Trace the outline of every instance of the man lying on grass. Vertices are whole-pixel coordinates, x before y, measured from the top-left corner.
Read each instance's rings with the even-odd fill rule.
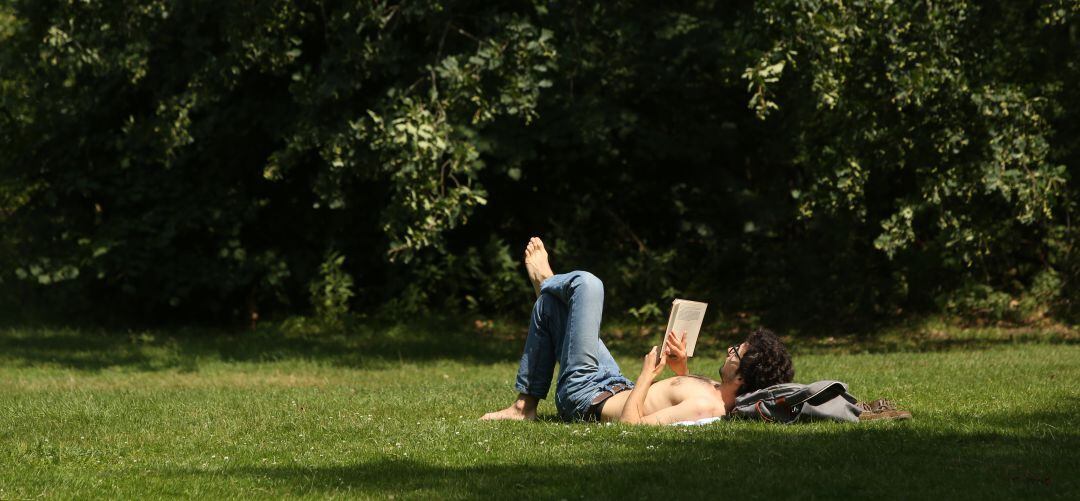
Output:
[[[662,354],[654,347],[644,358],[640,375],[635,383],[624,377],[599,335],[603,305],[603,284],[594,275],[580,270],[556,276],[550,267],[546,250],[541,240],[533,236],[525,250],[525,265],[538,297],[532,311],[528,333],[516,380],[517,400],[505,409],[483,415],[483,420],[536,419],[537,401],[547,397],[556,361],[561,365],[554,397],[561,419],[660,425],[726,415],[735,405],[737,395],[793,380],[791,357],[777,335],[765,329],[755,330],[743,343],[730,347],[720,371],[721,381],[689,375],[684,342],[677,341],[673,333],[667,333]],[[666,365],[678,376],[653,383]]]

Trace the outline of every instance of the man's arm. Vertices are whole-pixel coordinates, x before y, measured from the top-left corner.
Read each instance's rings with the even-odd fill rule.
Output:
[[[641,372],[632,391],[628,397],[618,421],[635,424],[640,422],[643,417],[644,401],[653,381],[663,370],[666,364],[665,357],[661,357],[655,345],[644,358]]]
[[[677,405],[666,408],[641,418],[631,424],[660,425],[665,425],[683,421],[694,421],[710,417],[721,416],[726,413],[723,407],[717,408],[713,402],[703,399],[690,399],[682,402]]]

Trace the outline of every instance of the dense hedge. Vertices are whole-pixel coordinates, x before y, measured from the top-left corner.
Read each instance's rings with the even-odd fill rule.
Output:
[[[433,311],[520,312],[531,292],[519,269],[519,252],[529,234],[541,234],[553,249],[555,269],[588,268],[606,280],[611,311],[650,320],[666,314],[665,302],[676,295],[710,300],[722,315],[754,314],[811,328],[930,310],[1013,322],[1076,316],[1080,262],[1075,251],[1080,88],[1080,1],[936,2],[789,0],[690,3],[534,1],[531,5],[476,2],[16,0],[0,5],[0,283],[8,303],[62,313],[106,312],[118,318],[235,318],[250,312]]]

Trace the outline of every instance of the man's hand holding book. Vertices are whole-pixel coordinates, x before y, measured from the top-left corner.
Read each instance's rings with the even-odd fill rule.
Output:
[[[679,335],[670,330],[665,337],[663,348],[663,355],[665,356],[667,365],[674,371],[676,375],[684,376],[689,374],[687,363],[688,358],[686,350],[686,333],[682,331]]]

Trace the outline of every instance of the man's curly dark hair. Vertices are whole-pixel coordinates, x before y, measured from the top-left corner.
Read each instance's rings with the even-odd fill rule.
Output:
[[[760,328],[753,331],[745,341],[749,345],[745,354],[741,356],[739,368],[737,372],[743,379],[743,384],[738,391],[739,395],[778,384],[791,382],[795,376],[791,358],[785,346],[778,336],[768,329]]]

